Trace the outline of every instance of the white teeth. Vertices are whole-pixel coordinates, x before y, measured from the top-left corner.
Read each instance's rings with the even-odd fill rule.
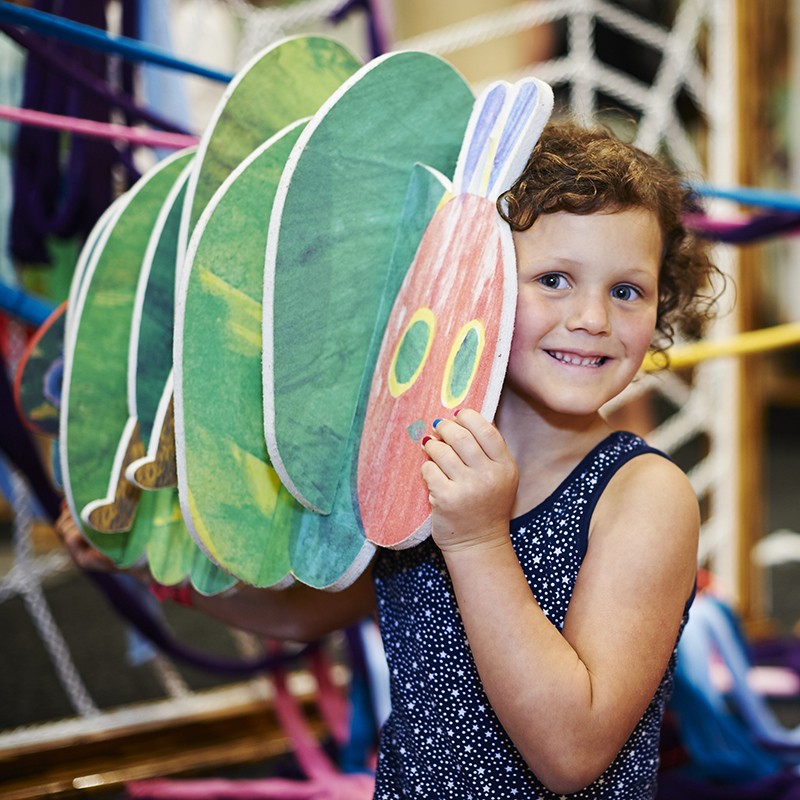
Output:
[[[583,357],[576,354],[557,351],[548,351],[551,356],[557,360],[564,363],[573,365],[589,367],[596,367],[601,365],[605,359],[601,356]]]

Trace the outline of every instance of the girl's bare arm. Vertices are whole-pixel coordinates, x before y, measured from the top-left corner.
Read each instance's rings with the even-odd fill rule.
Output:
[[[425,470],[433,502],[434,534],[446,560],[471,648],[486,692],[499,718],[532,770],[552,791],[571,793],[591,783],[614,759],[655,694],[672,651],[695,572],[699,514],[694,494],[682,471],[658,455],[641,455],[621,468],[604,493],[593,516],[589,548],[578,577],[562,636],[546,617],[529,588],[509,539],[508,524],[516,478],[512,460],[498,431],[476,414],[462,411],[459,432],[451,425],[436,430],[460,451],[459,467],[440,442],[428,442],[425,450],[451,474],[438,476],[433,465]]]
[[[362,620],[374,611],[375,601],[370,566],[352,585],[340,591],[323,591],[298,583],[281,590],[261,589],[244,585],[236,592],[226,597],[206,597],[193,593],[193,607],[229,625],[263,636],[276,639],[309,642]]]
[[[192,591],[192,605],[198,610],[232,626],[269,638],[298,641],[313,641],[332,631],[346,627],[373,613],[375,603],[370,566],[354,583],[340,592],[322,591],[297,583],[284,590],[261,589],[241,584],[235,591],[212,596],[205,596]],[[74,561],[82,568],[91,570],[112,571],[117,570],[112,561],[92,547],[76,525],[66,508],[56,522],[55,529]],[[145,568],[127,571],[145,583],[151,579]]]

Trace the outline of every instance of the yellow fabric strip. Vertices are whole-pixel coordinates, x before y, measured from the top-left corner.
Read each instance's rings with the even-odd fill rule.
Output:
[[[737,335],[716,340],[707,340],[689,344],[675,346],[669,353],[669,369],[675,370],[689,367],[711,358],[726,356],[738,356],[773,350],[800,344],[800,322],[794,322],[754,331],[749,331]],[[664,368],[663,360],[649,352],[643,362],[641,370],[645,372],[653,372]]]

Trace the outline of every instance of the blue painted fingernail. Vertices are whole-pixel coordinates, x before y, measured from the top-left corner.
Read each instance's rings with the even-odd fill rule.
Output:
[[[441,418],[438,418],[433,421],[432,426],[434,428],[436,428],[438,424],[442,421]]]

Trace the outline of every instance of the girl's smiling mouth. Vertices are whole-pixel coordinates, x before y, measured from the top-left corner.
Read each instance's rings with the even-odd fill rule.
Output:
[[[603,365],[607,361],[607,356],[593,355],[582,355],[577,353],[562,351],[550,350],[546,350],[547,354],[559,362],[571,365],[583,367],[598,367]]]

